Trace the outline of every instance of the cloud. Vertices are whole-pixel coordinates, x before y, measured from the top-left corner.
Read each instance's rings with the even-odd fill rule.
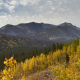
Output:
[[[63,8],[58,8],[58,11],[60,11],[64,12],[66,10]]]
[[[44,6],[39,6],[38,11],[42,11],[44,8]]]
[[[3,5],[3,0],[0,0],[0,6]]]
[[[78,23],[79,18],[78,20],[74,14],[72,15],[65,14],[67,15],[63,14],[56,13],[50,12],[49,11],[47,15],[47,13],[43,14],[35,15],[37,14],[33,15],[27,15],[29,14],[25,15],[27,14],[23,15],[16,14],[14,15],[10,15],[6,14],[2,16],[0,16],[0,23],[1,21],[0,27],[1,27],[7,24],[11,24],[16,25],[20,23],[25,23],[32,22],[36,22],[40,23],[41,22],[48,23],[56,25],[60,24],[64,22],[70,22],[76,25],[79,25],[79,21]],[[75,20],[74,19],[76,19],[76,23]],[[80,17],[79,15],[78,17]]]
[[[19,4],[18,0],[10,0],[12,1],[8,1],[6,2],[10,5],[18,5]]]
[[[19,0],[20,5],[26,6],[29,2],[29,0]]]
[[[33,5],[38,4],[40,0],[32,0],[30,1],[31,5]]]
[[[52,8],[53,12],[56,8],[52,6],[51,10]]]
[[[52,1],[48,0],[49,1],[46,1],[45,5],[52,5]]]
[[[14,10],[15,6],[9,6],[9,8],[10,12],[14,12]]]
[[[63,2],[59,2],[60,6],[62,3]]]
[[[27,6],[28,4],[31,5],[37,4],[40,0],[19,0],[20,5]]]
[[[2,9],[3,1],[4,0],[0,0],[0,9]]]
[[[15,6],[12,6],[6,3],[4,3],[5,8],[9,10],[10,12],[14,12],[14,10]]]

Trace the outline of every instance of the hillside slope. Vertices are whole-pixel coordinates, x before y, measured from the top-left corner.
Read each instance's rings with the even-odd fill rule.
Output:
[[[50,24],[38,23],[32,22],[30,23],[23,23],[16,25],[12,25],[8,24],[0,28],[0,34],[3,34],[17,36],[27,36],[27,35],[32,33],[36,33],[40,31],[41,31],[46,28],[50,28],[51,25],[51,28],[56,26]]]
[[[75,39],[80,38],[80,30],[75,26],[74,26],[70,23],[64,23],[62,24],[57,26],[53,28],[48,28],[39,32],[36,34],[36,33],[29,36],[32,37],[33,37],[37,39],[49,40],[60,41],[74,40]]]

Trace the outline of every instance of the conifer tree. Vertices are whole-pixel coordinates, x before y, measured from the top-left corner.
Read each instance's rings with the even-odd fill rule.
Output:
[[[59,48],[59,43],[57,42],[56,50],[60,49]]]
[[[69,61],[69,56],[66,52],[66,67],[68,67]]]
[[[54,52],[56,50],[56,46],[54,42],[52,46],[52,51]]]

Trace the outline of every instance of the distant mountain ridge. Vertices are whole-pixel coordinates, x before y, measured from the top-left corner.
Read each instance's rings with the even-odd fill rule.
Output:
[[[0,34],[12,35],[15,36],[22,36],[26,37],[33,38],[41,40],[47,40],[58,41],[59,42],[60,41],[71,40],[75,39],[80,38],[80,28],[79,28],[75,26],[70,23],[66,23],[66,22],[59,25],[55,25],[42,23],[31,22],[29,23],[23,23],[16,25],[11,25],[9,24],[4,26],[0,28]]]
[[[38,23],[32,22],[30,23],[23,23],[16,25],[12,25],[8,24],[0,28],[0,34],[3,34],[17,36],[27,36],[27,35],[32,33],[36,33],[43,30],[44,29],[48,28],[49,27],[55,27],[55,26],[50,24]]]
[[[80,38],[80,32],[79,27],[78,29],[75,25],[74,27],[71,23],[65,23],[61,24],[53,28],[48,28],[36,34],[30,35],[28,36],[33,37],[38,39],[42,39],[55,40],[55,41],[58,40],[58,41],[61,40],[59,41],[64,40],[71,40],[75,39]]]

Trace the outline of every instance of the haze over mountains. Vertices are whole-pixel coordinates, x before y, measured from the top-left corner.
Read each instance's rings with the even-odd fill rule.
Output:
[[[79,28],[75,26],[70,23],[66,23],[66,22],[59,25],[54,25],[50,24],[40,23],[30,22],[32,23],[23,23],[16,25],[12,25],[8,24],[0,28],[0,34],[3,34],[15,36],[22,36],[26,37],[33,38],[41,40],[47,40],[60,41],[71,40],[75,39],[80,38],[80,28]]]

